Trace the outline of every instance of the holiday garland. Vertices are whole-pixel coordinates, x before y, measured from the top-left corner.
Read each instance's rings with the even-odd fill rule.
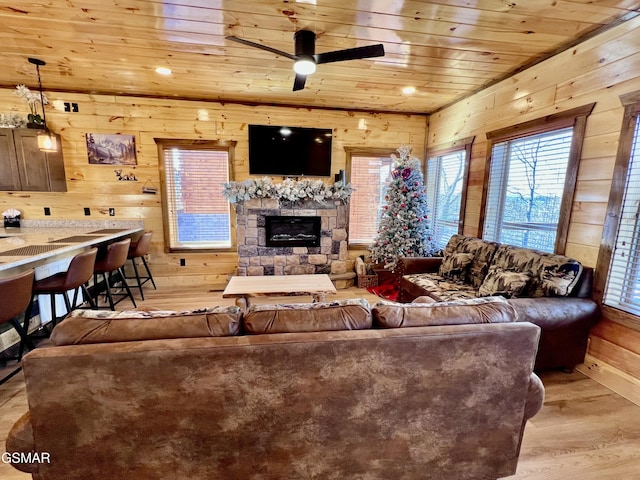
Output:
[[[405,256],[431,256],[435,250],[429,228],[429,212],[419,159],[410,156],[410,147],[402,145],[398,150],[399,158],[392,154],[393,164],[391,174],[391,180],[387,188],[378,233],[370,249],[372,260],[377,263],[384,263],[386,268],[392,270],[396,268],[399,258]]]
[[[250,179],[240,182],[233,181],[223,184],[223,196],[232,203],[244,201],[256,198],[269,198],[292,201],[307,200],[322,202],[333,200],[347,201],[352,194],[352,186],[339,181],[329,185],[320,180],[312,180],[306,179],[298,181],[291,179],[287,179],[277,184],[267,177],[257,179]]]

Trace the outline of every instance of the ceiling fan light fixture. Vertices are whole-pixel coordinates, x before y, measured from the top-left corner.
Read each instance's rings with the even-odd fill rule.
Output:
[[[278,55],[289,59],[294,62],[294,70],[296,74],[292,91],[296,91],[304,89],[307,76],[314,73],[316,69],[316,64],[330,63],[384,56],[384,46],[380,44],[338,50],[316,54],[315,47],[316,34],[312,31],[304,29],[295,32],[294,36],[295,50],[295,54],[291,54],[275,48],[248,40],[233,36],[227,36],[226,39]]]
[[[316,64],[312,57],[308,56],[304,56],[297,59],[294,64],[294,69],[295,73],[302,75],[308,75],[313,74],[316,70]]]

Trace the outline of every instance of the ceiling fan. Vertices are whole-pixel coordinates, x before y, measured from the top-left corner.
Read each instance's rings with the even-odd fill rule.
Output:
[[[226,39],[257,48],[286,57],[294,61],[294,70],[296,74],[293,87],[293,91],[302,90],[305,85],[306,77],[315,72],[317,64],[328,63],[348,60],[361,59],[382,56],[385,54],[383,44],[378,44],[316,54],[315,49],[316,34],[312,31],[308,30],[299,30],[294,34],[295,50],[295,54],[291,54],[271,47],[233,36],[227,36]]]

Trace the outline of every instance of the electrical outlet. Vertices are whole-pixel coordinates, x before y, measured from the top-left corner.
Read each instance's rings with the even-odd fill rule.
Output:
[[[85,207],[84,210],[84,214],[85,216],[89,216],[91,215],[91,211],[89,207]]]
[[[180,260],[180,266],[186,266],[186,259],[182,258]]]
[[[44,215],[46,216],[50,216],[51,214],[50,207],[44,207]]]
[[[115,216],[115,209],[113,208],[109,208],[108,210],[109,216]]]

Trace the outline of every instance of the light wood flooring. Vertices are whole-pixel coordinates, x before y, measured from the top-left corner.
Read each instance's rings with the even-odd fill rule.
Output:
[[[526,427],[517,474],[508,478],[512,480],[640,480],[640,407],[616,394],[580,373],[545,372],[540,375],[546,387],[546,399],[542,411],[530,421]],[[196,287],[173,289],[163,287],[157,291],[145,289],[146,300],[138,303],[140,307],[153,307],[165,309],[183,309],[222,304],[233,304],[233,299],[221,299],[221,292]],[[4,452],[4,440],[11,426],[28,407],[22,374],[18,374],[0,387],[0,452]],[[0,480],[25,480],[31,477],[0,462]],[[353,288],[338,291],[337,298],[363,297],[373,303],[377,299],[362,289]],[[310,297],[281,297],[273,299],[259,299],[261,303],[288,301],[309,301]],[[128,309],[132,305],[122,301],[118,309]]]

